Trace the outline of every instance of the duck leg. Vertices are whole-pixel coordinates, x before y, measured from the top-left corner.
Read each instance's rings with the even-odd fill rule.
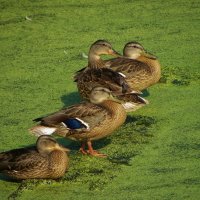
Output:
[[[104,158],[108,156],[105,154],[99,153],[98,151],[94,150],[92,146],[92,142],[90,141],[87,142],[88,148],[88,149],[87,153],[93,156],[100,157]]]
[[[83,142],[82,141],[81,146],[79,150],[82,154],[86,155],[87,153],[87,151],[85,149],[85,142]]]

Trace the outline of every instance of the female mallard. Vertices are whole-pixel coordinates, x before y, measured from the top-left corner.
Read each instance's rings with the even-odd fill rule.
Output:
[[[76,73],[74,77],[74,81],[77,82],[77,86],[80,94],[84,99],[89,99],[89,96],[91,91],[93,87],[102,86],[106,86],[110,83],[114,83],[114,87],[120,87],[116,89],[118,90],[120,88],[121,90],[121,85],[119,84],[123,81],[117,79],[120,79],[120,76],[116,73],[111,70],[107,70],[105,63],[105,61],[101,59],[100,55],[107,55],[120,56],[112,47],[110,43],[108,41],[104,40],[98,40],[92,44],[89,51],[88,58],[88,66],[82,69],[77,72]],[[113,77],[114,81],[113,82],[111,78],[110,80],[110,76]]]
[[[92,149],[92,141],[108,136],[115,130],[125,122],[126,116],[126,112],[124,108],[121,104],[119,100],[114,97],[109,89],[102,87],[97,87],[92,90],[90,97],[90,102],[83,102],[64,109],[57,112],[46,117],[36,119],[35,121],[40,121],[40,124],[30,129],[30,130],[34,135],[51,134],[55,132],[59,135],[62,136],[79,141],[82,143],[80,150],[83,154],[89,154],[95,156],[102,157],[106,156]],[[88,147],[88,151],[85,150],[85,143]]]
[[[134,91],[130,88],[122,74],[114,71],[112,69],[108,69],[105,61],[104,61],[99,57],[103,54],[111,54],[112,51],[112,55],[120,56],[117,54],[115,50],[113,50],[110,43],[104,40],[99,40],[92,44],[89,52],[88,61],[88,65],[87,67],[82,69],[77,72],[74,78],[77,83],[77,85],[80,95],[85,99],[89,99],[90,94],[93,88],[95,87],[99,87],[99,86],[108,88],[115,96],[119,96],[125,103],[126,101],[126,105],[124,105],[127,110],[128,111],[132,111],[137,109],[142,106],[143,106],[148,103],[148,102],[140,97],[136,96],[135,94],[132,95],[132,93],[135,93],[139,94],[141,92]],[[124,95],[128,93],[130,94],[128,95]],[[135,99],[135,97],[139,97],[138,98]]]
[[[3,173],[14,179],[22,180],[23,179],[42,179],[40,178],[49,179],[56,179],[62,177],[65,173],[68,168],[68,158],[67,154],[66,154],[69,150],[59,145],[56,141],[52,136],[46,136],[44,135],[39,137],[36,143],[36,147],[32,147],[26,148],[16,149],[5,152],[0,153],[0,173]]]
[[[107,66],[108,66],[113,70],[122,74],[123,74],[129,86],[134,90],[138,90],[140,91],[147,88],[152,85],[158,82],[161,76],[161,73],[160,64],[156,57],[150,54],[145,51],[142,45],[137,42],[130,42],[125,45],[123,52],[124,57],[123,57],[112,59],[105,61]]]
[[[100,68],[105,67],[105,61],[101,59],[101,55],[111,55],[117,57],[121,56],[120,54],[113,49],[111,44],[108,41],[104,40],[98,40],[92,44],[89,51],[88,56],[88,67],[95,68]]]

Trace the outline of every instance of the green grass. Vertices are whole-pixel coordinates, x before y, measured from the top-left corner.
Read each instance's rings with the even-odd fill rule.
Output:
[[[91,1],[44,1],[38,0],[4,1],[0,0],[0,49],[1,62],[0,71],[0,97],[1,101],[0,124],[1,151],[27,146],[35,143],[36,138],[30,135],[27,130],[33,125],[32,119],[80,101],[75,84],[72,80],[73,73],[87,64],[87,60],[80,57],[82,52],[87,53],[90,44],[96,40],[105,38],[111,42],[116,50],[121,51],[125,43],[132,40],[136,40],[143,44],[146,49],[158,56],[162,66],[162,81],[148,90],[149,96],[145,97],[152,103],[130,115],[124,125],[111,136],[95,143],[95,147],[102,152],[109,154],[108,159],[101,159],[82,156],[77,152],[78,143],[58,138],[60,142],[72,149],[70,156],[71,162],[69,172],[61,179],[57,181],[40,180],[26,181],[19,183],[10,181],[0,176],[0,199],[53,199],[93,199],[95,194],[95,199],[123,200],[142,199],[159,199],[163,200],[180,199],[197,200],[200,195],[200,169],[199,114],[200,110],[199,101],[200,97],[199,93],[200,73],[199,46],[200,38],[199,33],[200,9],[198,0],[156,1],[116,1],[112,0],[95,2]],[[27,15],[31,20],[26,20]]]

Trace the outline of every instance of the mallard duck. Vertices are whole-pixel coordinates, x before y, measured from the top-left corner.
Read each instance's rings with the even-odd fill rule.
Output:
[[[133,90],[137,90],[141,91],[158,82],[161,76],[161,71],[159,62],[155,56],[146,52],[142,45],[137,42],[130,42],[125,45],[123,52],[123,57],[112,59],[105,61],[107,66],[108,66],[113,70],[122,74],[123,74],[128,84]]]
[[[111,44],[108,41],[104,40],[97,40],[97,41],[93,43],[90,47],[90,49],[88,55],[88,63],[87,67],[82,68],[81,70],[77,71],[74,77],[74,81],[78,81],[79,77],[82,76],[83,72],[86,72],[84,71],[90,69],[94,69],[105,68],[106,66],[106,62],[105,61],[101,59],[101,55],[111,55],[117,57],[121,56],[120,54],[113,49]]]
[[[105,61],[101,59],[101,55],[110,55],[116,57],[122,56],[119,53],[113,49],[111,44],[108,41],[104,40],[98,40],[92,44],[89,51],[88,56],[88,67],[93,68],[100,68],[105,67]]]
[[[132,111],[137,109],[142,106],[143,106],[149,102],[144,99],[140,98],[135,99],[135,94],[140,94],[140,92],[139,91],[135,91],[130,87],[128,85],[124,77],[125,76],[120,73],[116,72],[111,69],[107,68],[105,61],[104,61],[99,57],[103,54],[109,54],[110,50],[112,53],[112,55],[121,56],[114,50],[112,50],[111,44],[108,42],[104,40],[99,40],[94,43],[91,46],[89,53],[88,61],[88,65],[87,67],[82,69],[77,72],[74,78],[77,83],[77,85],[80,95],[85,99],[89,99],[89,96],[93,88],[99,86],[106,87],[110,89],[114,95],[119,96],[120,96],[121,101],[123,99],[126,103],[125,107],[128,111]],[[125,94],[129,93],[128,98]],[[128,102],[125,100],[128,99]]]
[[[39,137],[36,143],[36,147],[32,147],[26,148],[16,149],[5,152],[0,153],[0,173],[6,174],[8,176],[14,179],[20,180],[25,179],[56,179],[62,177],[65,173],[68,168],[68,158],[67,153],[69,150],[59,145],[56,141],[52,136],[46,136],[44,135]]]
[[[50,115],[42,118],[35,119],[35,121],[39,121],[39,125],[37,125],[30,129],[31,133],[37,136],[39,135],[48,134],[50,135],[54,133],[64,137],[79,141],[82,143],[80,150],[83,154],[89,154],[93,156],[103,157],[107,156],[94,150],[92,146],[92,141],[100,139],[110,135],[115,130],[125,122],[126,116],[126,112],[120,101],[114,97],[109,89],[102,87],[94,87],[90,95],[90,102],[83,102],[61,110]],[[88,147],[88,151],[85,150],[85,145],[89,146]]]

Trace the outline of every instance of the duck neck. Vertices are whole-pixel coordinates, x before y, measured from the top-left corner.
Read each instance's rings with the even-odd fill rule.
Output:
[[[123,121],[124,120],[125,122],[126,116],[126,112],[123,106],[122,105],[122,104],[109,100],[107,100],[100,104],[101,107],[103,107],[110,112],[110,113],[113,118],[117,117],[115,118],[121,117]]]
[[[89,54],[88,61],[88,67],[91,68],[101,68],[105,67],[105,63],[101,58],[99,55]]]
[[[124,54],[125,57],[131,59],[136,59],[137,60],[140,56],[140,54],[139,53],[135,54],[137,53],[133,54]]]
[[[136,60],[140,61],[148,65],[151,71],[151,73],[155,74],[160,77],[161,73],[161,70],[159,61],[156,59],[151,59],[144,56],[141,56],[136,59]]]

